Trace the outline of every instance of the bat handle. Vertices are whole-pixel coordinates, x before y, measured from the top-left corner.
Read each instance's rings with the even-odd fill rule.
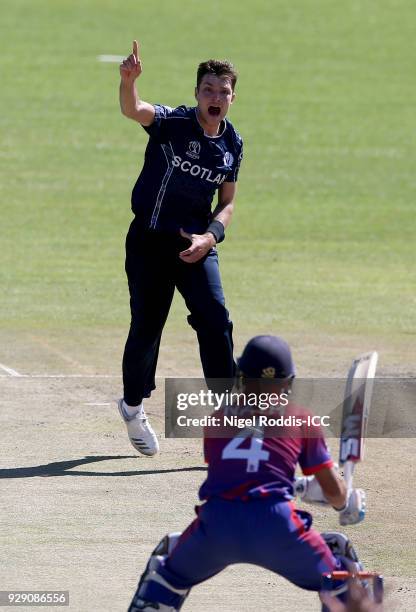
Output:
[[[353,473],[355,465],[355,463],[351,461],[346,461],[343,468],[344,470],[344,479],[346,483],[348,491],[352,490]]]

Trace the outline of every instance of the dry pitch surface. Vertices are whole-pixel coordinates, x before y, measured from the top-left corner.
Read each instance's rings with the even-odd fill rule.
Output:
[[[70,609],[82,612],[120,612],[126,610],[139,576],[153,547],[165,533],[183,529],[192,519],[198,488],[205,475],[200,440],[168,440],[163,438],[163,383],[148,405],[148,413],[161,439],[161,454],[154,458],[138,457],[129,443],[114,402],[120,391],[120,379],[116,373],[106,375],[82,371],[67,358],[64,376],[49,375],[11,376],[3,370],[0,380],[2,402],[1,413],[2,449],[0,476],[1,487],[2,547],[1,589],[70,590]],[[365,463],[357,470],[356,485],[366,488],[368,498],[368,515],[364,524],[347,529],[366,566],[384,572],[388,593],[386,610],[414,610],[416,598],[415,556],[411,523],[415,504],[414,479],[413,439],[368,440]],[[183,609],[194,612],[220,611],[227,612],[261,610],[265,611],[319,610],[316,596],[298,589],[271,573],[253,566],[239,565],[231,568],[192,591]],[[313,509],[316,529],[337,529],[337,518],[331,510]],[[174,355],[164,352],[159,371],[163,374],[174,373],[178,366]],[[50,371],[56,372],[60,356],[55,355],[57,361]]]

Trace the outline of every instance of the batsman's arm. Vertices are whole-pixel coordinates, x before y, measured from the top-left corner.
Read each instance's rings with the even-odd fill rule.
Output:
[[[120,107],[123,115],[136,121],[144,126],[149,126],[154,122],[155,112],[154,106],[140,99],[135,82],[142,72],[142,63],[138,54],[138,44],[136,40],[133,43],[133,52],[121,63],[119,68],[121,77],[119,93]]]
[[[345,507],[347,500],[347,488],[344,480],[335,467],[325,468],[319,471],[315,475],[316,479],[318,482],[326,499],[330,505],[339,510]]]
[[[295,494],[302,499],[305,503],[332,505],[336,510],[345,507],[347,496],[347,489],[344,481],[338,472],[336,467],[329,467],[321,469],[313,475],[300,477],[296,477],[294,485]]]
[[[339,512],[339,520],[341,525],[349,525],[356,524],[364,520],[366,513],[366,497],[365,492],[361,489],[347,489],[346,483],[334,467],[330,468],[324,468],[316,473],[314,476],[298,477],[295,480],[294,487],[295,493],[303,502],[315,504],[330,504],[333,508]]]

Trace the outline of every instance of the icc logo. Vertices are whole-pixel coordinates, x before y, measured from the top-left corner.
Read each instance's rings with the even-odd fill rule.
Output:
[[[200,149],[201,151],[201,146],[199,142],[197,141],[190,141],[189,143],[188,150],[185,154],[193,159],[199,159]]]
[[[224,156],[224,165],[227,166],[231,166],[233,162],[234,159],[232,154],[231,153],[227,151]]]

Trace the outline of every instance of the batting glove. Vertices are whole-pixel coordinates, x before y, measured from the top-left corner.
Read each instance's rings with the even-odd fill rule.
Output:
[[[328,505],[328,502],[324,496],[323,492],[319,483],[315,476],[308,476],[304,477],[295,477],[294,488],[295,494],[305,503],[317,504],[321,505],[324,504]]]
[[[339,513],[339,522],[342,526],[356,524],[364,520],[366,512],[366,495],[364,490],[360,489],[351,489],[348,493],[347,501],[344,508],[336,509]]]

